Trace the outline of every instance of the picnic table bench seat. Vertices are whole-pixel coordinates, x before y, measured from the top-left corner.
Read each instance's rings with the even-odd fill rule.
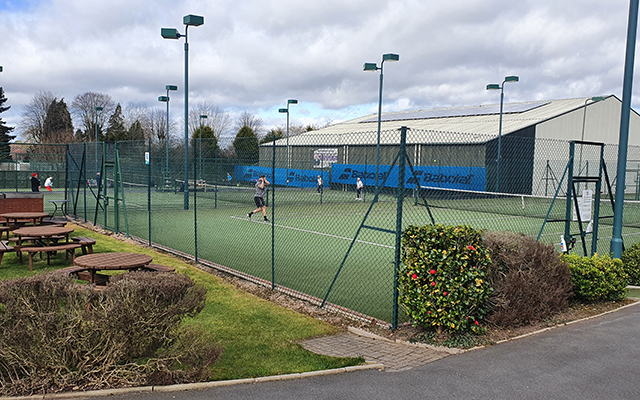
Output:
[[[94,273],[93,278],[93,282],[95,285],[104,286],[109,280],[109,275]],[[79,280],[83,280],[89,282],[91,281],[91,272],[86,270],[83,270],[78,272],[77,271],[76,275]]]
[[[93,238],[89,237],[71,237],[72,241],[81,245],[82,247],[82,251],[83,255],[86,255],[88,249],[88,254],[93,254],[93,246],[96,242],[97,241]]]
[[[15,251],[14,247],[9,245],[9,242],[7,241],[0,241],[0,264],[1,264],[3,257],[4,253],[8,252],[12,252]]]
[[[79,272],[87,270],[83,267],[75,266],[71,266],[63,268],[62,268],[52,272],[56,273],[60,273],[64,274],[73,275],[77,274]]]
[[[36,246],[30,247],[22,247],[21,250],[27,252],[29,256],[29,265],[30,271],[32,271],[33,261],[33,255],[39,253],[47,253],[47,264],[50,265],[50,259],[51,253],[59,251],[65,251],[65,255],[67,260],[70,253],[72,256],[72,260],[75,260],[75,249],[80,248],[82,245],[75,243],[69,243],[67,244],[63,244],[50,246],[40,247]]]
[[[149,264],[141,268],[142,271],[165,272],[175,272],[175,268],[168,266],[157,264]]]
[[[6,231],[7,239],[9,239],[9,232],[10,232],[12,228],[9,226],[4,225],[0,225],[0,238],[1,240],[4,233]]]

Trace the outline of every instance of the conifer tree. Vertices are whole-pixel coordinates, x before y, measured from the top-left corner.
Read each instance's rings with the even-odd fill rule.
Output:
[[[0,161],[4,161],[11,160],[11,156],[10,141],[16,138],[8,133],[14,130],[14,127],[8,127],[4,121],[0,117]],[[0,114],[3,112],[8,110],[10,106],[5,107],[4,104],[7,100],[4,94],[4,91],[2,87],[0,87]]]

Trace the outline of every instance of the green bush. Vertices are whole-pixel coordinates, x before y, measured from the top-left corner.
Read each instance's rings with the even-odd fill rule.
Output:
[[[623,263],[623,267],[625,271],[629,277],[629,285],[640,285],[640,241],[625,250],[622,254],[621,259]]]
[[[563,255],[562,259],[567,262],[571,275],[571,280],[573,284],[574,295],[578,300],[587,302],[606,301],[615,301],[624,299],[626,295],[626,289],[628,277],[624,270],[622,261],[619,259],[611,259],[609,255],[605,256],[599,256],[596,254],[592,257],[583,257],[573,254]]]
[[[180,274],[132,272],[115,277],[101,292],[93,291],[90,285],[76,285],[66,276],[54,273],[0,281],[0,395],[21,395],[42,394],[70,390],[75,387],[86,390],[125,386],[178,383],[208,379],[210,364],[220,357],[222,349],[196,328],[185,329],[180,327],[181,320],[202,311],[207,290],[198,286],[188,277]]]
[[[492,311],[487,317],[488,322],[504,327],[515,327],[527,325],[541,321],[566,308],[572,295],[571,275],[566,263],[562,262],[553,245],[546,245],[522,234],[510,232],[483,232],[483,243],[490,250],[491,260],[489,267],[488,281],[494,290],[490,297]]]
[[[468,226],[448,226],[436,224],[422,227],[410,226],[404,230],[402,240],[402,264],[398,270],[400,295],[399,301],[415,324],[433,329],[440,333],[444,330],[451,332],[468,332],[483,333],[487,330],[481,326],[480,322],[488,311],[488,298],[492,290],[485,278],[487,268],[490,258],[487,251],[482,245],[481,231],[475,230]]]

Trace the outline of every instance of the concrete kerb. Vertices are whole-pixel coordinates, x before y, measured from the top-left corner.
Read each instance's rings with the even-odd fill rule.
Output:
[[[71,392],[13,397],[0,397],[0,400],[25,400],[48,399],[58,399],[56,400],[79,398],[115,395],[121,395],[131,393],[164,392],[173,392],[194,390],[234,385],[265,382],[300,379],[312,377],[345,373],[373,369],[384,370],[384,365],[379,363],[370,363],[363,365],[346,367],[334,369],[263,377],[221,381],[203,382],[162,386],[151,386],[111,389],[76,392]]]

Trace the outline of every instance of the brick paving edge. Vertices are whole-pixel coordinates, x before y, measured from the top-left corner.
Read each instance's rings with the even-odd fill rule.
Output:
[[[133,393],[170,392],[185,391],[202,389],[234,385],[254,383],[301,379],[310,377],[330,375],[373,369],[384,370],[384,365],[380,363],[369,363],[365,365],[352,366],[334,369],[261,377],[221,381],[203,382],[162,386],[151,386],[111,389],[87,391],[85,392],[70,392],[40,395],[22,396],[0,397],[0,400],[17,400],[56,399],[60,400],[65,399],[81,398],[102,396],[121,395]]]

